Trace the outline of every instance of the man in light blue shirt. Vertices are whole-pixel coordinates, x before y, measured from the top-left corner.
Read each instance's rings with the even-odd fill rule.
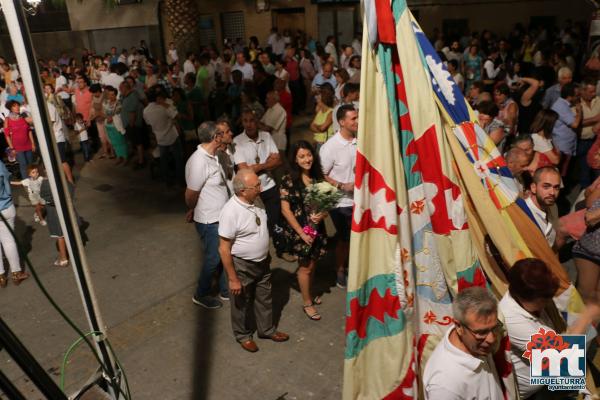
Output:
[[[318,88],[325,83],[330,83],[335,90],[337,85],[337,81],[333,75],[333,66],[330,62],[323,65],[321,73],[316,74],[312,82],[312,87],[313,93],[318,92]]]
[[[551,86],[547,89],[544,95],[542,102],[543,107],[546,109],[550,108],[554,103],[555,101],[561,97],[561,90],[563,86],[567,84],[572,82],[572,71],[567,67],[563,67],[558,70],[557,78],[558,76],[558,83]]]
[[[580,126],[582,115],[581,105],[577,102],[578,96],[578,87],[572,83],[568,83],[563,86],[561,90],[561,97],[555,101],[551,108],[554,111],[558,114],[558,119],[554,126],[552,134],[553,143],[559,150],[563,156],[571,156],[576,154],[577,135],[574,131]],[[575,106],[575,112],[570,108]]]

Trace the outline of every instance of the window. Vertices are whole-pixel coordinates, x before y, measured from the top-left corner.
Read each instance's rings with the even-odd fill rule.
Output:
[[[221,17],[222,33],[223,39],[235,43],[237,39],[241,39],[245,43],[245,30],[244,15],[242,11],[238,11],[236,12],[229,12],[221,13]]]
[[[458,38],[468,33],[468,19],[444,19],[442,22],[442,31],[445,38]]]
[[[216,33],[214,27],[214,22],[213,17],[208,15],[203,15],[205,16],[200,16],[199,21],[199,42],[201,46],[208,46],[216,44]]]

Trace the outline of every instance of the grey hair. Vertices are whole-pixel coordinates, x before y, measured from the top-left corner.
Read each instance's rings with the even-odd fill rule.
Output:
[[[198,128],[197,132],[200,143],[209,143],[214,140],[218,133],[218,129],[216,124],[212,121],[203,122]]]
[[[242,190],[246,188],[245,183],[245,179],[248,175],[253,174],[254,174],[254,171],[248,168],[243,168],[245,169],[240,169],[235,175],[233,178],[233,188],[235,195],[239,194]]]
[[[505,159],[507,163],[510,163],[516,160],[520,157],[526,157],[526,155],[525,151],[517,147],[512,147],[506,154]]]
[[[460,291],[453,301],[452,307],[455,320],[462,324],[465,324],[467,313],[474,313],[478,316],[488,316],[497,313],[497,300],[487,289],[480,287],[471,287]]]
[[[565,66],[560,68],[557,73],[558,78],[560,78],[568,75],[572,76],[573,74],[570,68]]]

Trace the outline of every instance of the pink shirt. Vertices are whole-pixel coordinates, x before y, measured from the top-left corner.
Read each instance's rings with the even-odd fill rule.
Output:
[[[82,114],[84,121],[89,122],[92,102],[92,94],[88,88],[81,90],[77,88],[75,91],[76,112]]]

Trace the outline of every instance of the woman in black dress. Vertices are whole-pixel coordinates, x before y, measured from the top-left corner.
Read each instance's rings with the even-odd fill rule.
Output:
[[[298,141],[292,147],[290,153],[291,172],[283,177],[280,187],[281,205],[282,213],[287,223],[284,227],[283,238],[287,245],[289,253],[297,256],[299,268],[297,273],[299,286],[303,300],[303,311],[312,321],[322,319],[315,306],[321,304],[320,298],[311,296],[311,285],[314,274],[316,260],[325,255],[326,237],[323,221],[326,213],[311,213],[304,200],[306,186],[317,183],[324,180],[320,162],[312,146],[307,141]],[[311,235],[308,226],[316,226],[317,236]]]

